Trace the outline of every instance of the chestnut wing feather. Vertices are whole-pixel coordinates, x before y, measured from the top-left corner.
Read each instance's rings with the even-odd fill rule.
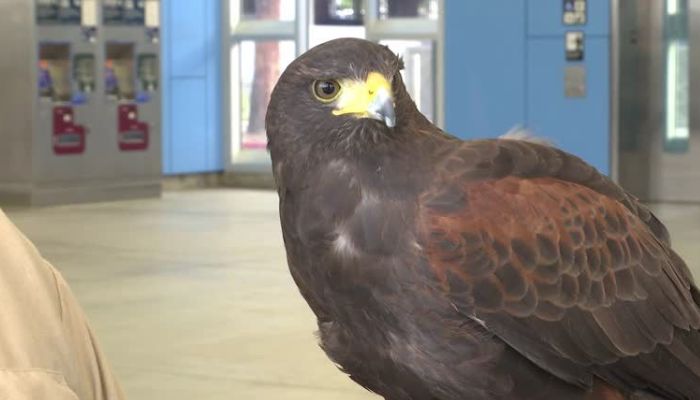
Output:
[[[654,216],[634,199],[580,160],[553,148],[515,141],[489,141],[466,146],[447,158],[433,187],[420,197],[419,230],[430,267],[456,308],[468,317],[477,318],[492,332],[531,361],[562,379],[589,387],[595,375],[627,390],[648,390],[673,398],[700,397],[700,311],[693,297],[696,290],[686,266],[670,247],[666,230]]]

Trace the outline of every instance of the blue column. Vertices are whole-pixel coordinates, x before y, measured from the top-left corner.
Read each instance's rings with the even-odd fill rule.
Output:
[[[163,168],[165,174],[177,174],[211,172],[223,169],[221,119],[220,26],[220,0],[168,0],[162,2],[163,90]]]

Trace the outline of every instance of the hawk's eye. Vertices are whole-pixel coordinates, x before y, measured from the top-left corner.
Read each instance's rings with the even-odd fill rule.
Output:
[[[319,80],[314,82],[313,87],[313,92],[317,99],[323,102],[329,102],[335,99],[339,94],[341,89],[340,85],[337,81],[333,80]]]

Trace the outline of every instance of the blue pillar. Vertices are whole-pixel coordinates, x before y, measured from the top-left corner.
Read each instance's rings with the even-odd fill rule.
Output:
[[[220,25],[220,0],[168,0],[162,2],[163,11],[162,31],[163,61],[163,169],[165,174],[177,174],[219,171],[223,169],[221,120]]]

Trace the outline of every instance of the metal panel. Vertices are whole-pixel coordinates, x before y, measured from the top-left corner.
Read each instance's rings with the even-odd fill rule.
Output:
[[[658,117],[662,112],[662,100],[652,97],[653,86],[658,86],[661,82],[652,83],[652,77],[655,75],[652,70],[652,47],[653,37],[658,35],[660,26],[655,28],[651,25],[652,19],[651,7],[643,6],[636,2],[619,1],[617,31],[619,47],[613,49],[613,53],[618,55],[620,73],[617,88],[619,95],[617,101],[619,110],[618,127],[618,166],[618,181],[626,189],[643,199],[649,199],[649,189],[648,184],[651,171],[650,137],[659,129],[661,121]]]
[[[463,138],[474,138],[500,135],[525,121],[525,54],[526,4],[524,0],[491,0],[487,1],[445,1],[445,49],[444,54],[445,84],[445,122],[446,130]]]
[[[31,2],[24,0],[0,1],[0,13],[3,17],[3,22],[0,26],[0,47],[3,53],[0,59],[0,84],[5,95],[0,96],[0,157],[0,184],[8,188],[11,183],[17,191],[20,184],[28,184],[32,175],[32,124],[34,117],[33,110],[35,87],[34,70],[30,64],[35,50],[34,41],[34,16]]]
[[[607,38],[589,38],[586,43],[585,63],[567,63],[564,56],[563,37],[554,38],[539,38],[530,40],[528,47],[528,95],[527,100],[528,127],[537,135],[551,140],[559,147],[583,158],[604,173],[609,173],[609,124],[610,112],[609,89],[609,44]],[[567,70],[574,68],[577,74],[585,70],[585,94],[580,96],[567,97],[565,83]]]
[[[610,92],[610,101],[611,105],[610,114],[610,144],[609,149],[611,170],[610,175],[615,182],[619,182],[619,155],[618,150],[620,143],[620,133],[619,129],[620,111],[620,82],[621,78],[620,67],[620,56],[619,51],[621,38],[619,25],[620,15],[620,0],[610,0],[611,16],[610,25],[610,83],[611,87]]]

